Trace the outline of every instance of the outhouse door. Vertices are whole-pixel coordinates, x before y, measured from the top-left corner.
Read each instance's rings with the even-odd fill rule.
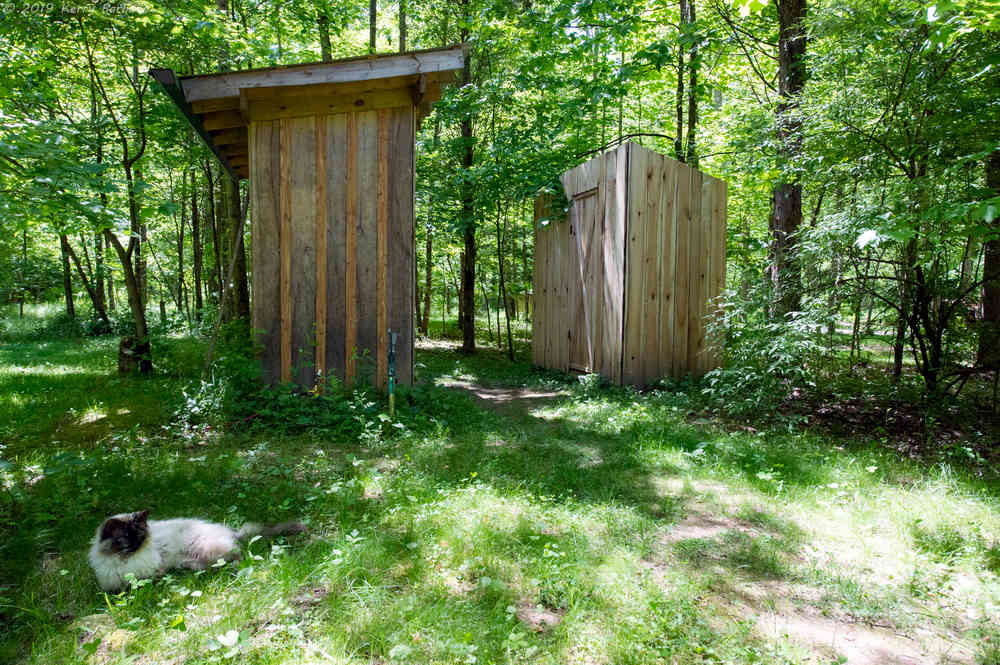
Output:
[[[574,321],[569,322],[569,370],[588,374],[599,370],[596,360],[599,356],[601,330],[600,321],[603,298],[603,221],[600,214],[598,186],[583,191],[570,193],[571,201],[569,216],[570,249],[572,257],[569,266],[577,271],[576,275],[569,276],[571,305],[570,311],[574,313]]]

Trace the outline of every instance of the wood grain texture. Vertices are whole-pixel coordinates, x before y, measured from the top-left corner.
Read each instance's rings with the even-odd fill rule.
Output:
[[[256,123],[251,129],[253,151],[251,191],[253,212],[252,219],[252,246],[253,294],[252,325],[256,345],[259,350],[264,382],[270,384],[280,380],[280,335],[281,319],[280,290],[279,189],[280,169],[279,160],[280,148],[277,122]]]
[[[352,169],[348,167],[348,114],[338,114],[326,117],[326,150],[328,172],[326,213],[327,211],[326,242],[328,255],[326,263],[327,277],[327,370],[344,382],[347,354],[347,256],[348,213],[348,186],[351,176]]]
[[[664,377],[701,376],[719,362],[720,352],[706,337],[707,322],[714,311],[710,303],[724,285],[725,257],[725,184],[685,165],[637,145],[627,143],[566,172],[561,179],[567,196],[572,202],[569,221],[553,225],[551,229],[536,228],[534,268],[535,294],[533,362],[557,370],[597,371],[615,383],[648,385]],[[545,197],[536,199],[535,224],[547,215]]]
[[[687,361],[689,322],[690,278],[689,274],[690,252],[689,238],[692,221],[691,187],[692,183],[693,169],[686,165],[678,163],[678,173],[677,202],[678,212],[676,217],[677,227],[675,236],[676,244],[674,279],[675,305],[673,357],[674,361],[674,378],[681,378],[688,372]]]
[[[345,198],[345,274],[344,278],[345,298],[345,359],[344,382],[347,387],[353,386],[357,373],[357,360],[358,352],[357,343],[358,309],[357,276],[357,231],[359,223],[358,191],[358,115],[350,112],[347,116],[347,136],[345,168],[347,176]]]
[[[359,357],[356,367],[358,378],[368,385],[374,385],[375,381],[378,332],[377,327],[377,312],[375,292],[377,288],[377,237],[378,113],[373,110],[355,114],[358,118],[357,183],[357,200],[358,208],[356,242],[357,264],[357,346]]]
[[[659,253],[661,257],[659,282],[661,287],[659,306],[659,338],[657,346],[657,353],[659,357],[659,374],[663,377],[673,377],[675,364],[674,349],[675,306],[676,294],[674,280],[674,268],[676,261],[677,195],[677,184],[678,170],[676,160],[664,159],[660,192],[661,227]]]
[[[328,269],[327,194],[329,175],[327,171],[327,117],[317,116],[312,120],[315,124],[315,176],[314,180],[315,198],[315,278],[316,282],[315,297],[315,355],[314,360],[317,387],[322,388],[327,378],[327,333],[328,317],[327,312],[328,300],[327,289]]]
[[[663,231],[663,220],[660,213],[660,194],[663,182],[663,157],[650,150],[646,152],[646,166],[644,170],[646,184],[643,198],[638,202],[646,210],[645,232],[642,249],[642,332],[642,344],[639,351],[642,361],[640,383],[647,386],[662,377],[659,349],[660,301],[663,291],[663,285],[660,280],[660,264],[663,258],[660,252],[661,241],[660,235]]]
[[[281,313],[280,354],[280,381],[285,382],[291,381],[292,345],[291,254],[291,225],[292,207],[291,176],[291,132],[288,121],[279,121],[280,145],[279,159],[280,169],[279,199],[280,211],[279,243],[280,261],[280,309]]]
[[[691,168],[691,190],[690,194],[691,210],[691,223],[689,231],[689,263],[688,267],[689,285],[688,314],[688,344],[686,365],[688,372],[695,376],[699,375],[700,358],[704,349],[704,327],[703,322],[705,270],[707,263],[703,251],[703,229],[701,213],[702,201],[702,173]]]
[[[413,108],[400,108],[389,111],[388,170],[388,327],[398,334],[396,350],[396,382],[409,385],[413,380],[413,370],[415,331],[413,310],[415,269],[414,228],[415,149],[414,145],[415,115]]]
[[[291,365],[292,379],[297,385],[311,388],[315,383],[315,349],[317,270],[316,249],[316,123],[314,118],[297,118],[283,122],[290,133],[291,157],[290,171],[291,217],[290,258],[291,336]]]
[[[250,121],[303,117],[328,114],[386,109],[396,107],[412,107],[412,92],[407,88],[358,93],[351,95],[336,94],[330,95],[314,95],[289,99],[282,98],[253,101],[249,102],[247,112]]]
[[[377,144],[376,217],[376,285],[375,301],[376,321],[376,345],[375,349],[376,365],[375,384],[377,389],[385,391],[387,379],[387,357],[388,301],[387,292],[389,273],[388,257],[389,211],[388,191],[389,167],[389,116],[387,110],[379,110],[377,114]]]
[[[329,63],[315,63],[181,78],[180,82],[188,103],[210,99],[239,96],[240,89],[270,87],[298,86],[316,84],[344,83],[434,72],[461,71],[464,61],[463,48],[449,48],[402,54],[373,57],[369,56],[341,60]]]

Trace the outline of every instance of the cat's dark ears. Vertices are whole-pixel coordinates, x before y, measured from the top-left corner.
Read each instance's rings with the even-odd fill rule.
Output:
[[[149,514],[149,510],[144,510],[133,514],[133,521],[140,523],[146,523]]]

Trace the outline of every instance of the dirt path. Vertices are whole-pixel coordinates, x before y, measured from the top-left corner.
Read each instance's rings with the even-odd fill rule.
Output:
[[[768,641],[790,644],[801,655],[803,663],[865,665],[975,665],[975,656],[959,637],[940,626],[917,626],[905,632],[892,625],[868,625],[846,613],[831,609],[824,589],[787,580],[762,580],[738,575],[735,579],[727,578],[702,601],[715,607],[719,621],[752,621],[758,636]],[[721,482],[690,481],[696,498],[686,504],[687,514],[663,530],[653,556],[641,562],[655,583],[663,583],[667,567],[677,565],[671,554],[682,541],[705,541],[721,543],[734,534],[753,539],[767,535],[766,530],[737,517],[734,512],[755,497]],[[438,385],[469,394],[484,408],[515,417],[531,427],[530,410],[569,396],[569,391],[500,386],[486,387],[464,379],[439,380]],[[678,494],[677,478],[660,479],[660,492],[665,496]]]
[[[483,406],[492,410],[501,410],[523,412],[527,410],[556,400],[569,395],[566,391],[541,390],[523,387],[486,387],[466,381],[449,379],[437,382],[440,386],[465,392],[471,395]]]

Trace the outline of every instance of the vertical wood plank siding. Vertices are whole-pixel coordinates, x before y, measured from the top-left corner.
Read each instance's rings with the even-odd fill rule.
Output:
[[[707,336],[709,318],[718,315],[714,304],[725,283],[726,183],[678,162],[628,142],[565,173],[561,179],[570,205],[569,219],[540,226],[539,221],[550,216],[548,197],[536,199],[533,336],[532,360],[538,365],[565,371],[598,372],[615,384],[649,385],[663,378],[701,375],[718,366],[722,358],[720,342]]]
[[[349,384],[361,380],[384,388],[388,361],[388,329],[398,333],[396,367],[399,383],[412,382],[413,344],[413,264],[414,108],[409,106],[371,111],[319,115],[251,122],[250,133],[254,289],[253,322],[266,381],[292,381],[307,389],[326,381],[328,375]]]

